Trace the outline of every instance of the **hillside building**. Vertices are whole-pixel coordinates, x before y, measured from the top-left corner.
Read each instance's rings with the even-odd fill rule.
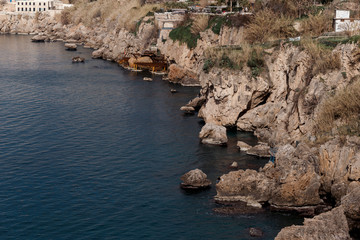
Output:
[[[52,10],[56,9],[55,8],[54,0],[17,0],[16,3],[16,12],[23,13],[29,13],[42,12]]]

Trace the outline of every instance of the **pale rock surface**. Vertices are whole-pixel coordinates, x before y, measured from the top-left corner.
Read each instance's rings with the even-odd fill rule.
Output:
[[[323,213],[311,219],[304,219],[304,226],[297,226],[295,225],[288,227],[283,228],[276,237],[275,240],[320,240],[324,239],[329,240],[352,240],[349,234],[349,230],[343,207],[337,207],[329,212]]]
[[[226,145],[228,140],[225,127],[210,123],[208,123],[203,126],[199,135],[199,139],[200,138],[202,143],[206,144],[219,145]]]

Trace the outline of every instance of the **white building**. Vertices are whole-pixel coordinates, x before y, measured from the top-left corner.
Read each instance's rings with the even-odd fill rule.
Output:
[[[350,17],[350,11],[348,10],[336,10],[335,15],[334,22],[334,26],[335,32],[352,31],[359,31],[360,29],[360,19],[355,19]]]
[[[23,13],[31,13],[47,11],[55,9],[53,0],[17,0],[16,3],[16,12]]]

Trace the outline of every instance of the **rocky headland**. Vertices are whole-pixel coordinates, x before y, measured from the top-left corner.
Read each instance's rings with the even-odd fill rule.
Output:
[[[139,24],[136,33],[125,28],[118,26],[112,21],[96,21],[91,27],[80,23],[62,21],[60,16],[52,17],[45,13],[32,16],[8,14],[0,17],[0,32],[14,34],[37,34],[42,41],[61,41],[79,44],[94,49],[93,57],[116,62],[125,56],[141,53],[155,44],[170,64],[168,77],[170,81],[189,86],[201,86],[200,95],[187,105],[198,111],[199,117],[203,118],[206,124],[200,136],[204,143],[225,145],[227,140],[223,133],[228,128],[254,132],[261,142],[269,143],[277,148],[275,163],[270,162],[258,170],[242,170],[232,171],[222,176],[216,185],[217,193],[215,199],[219,202],[229,202],[240,201],[252,208],[268,207],[280,211],[294,211],[314,218],[306,219],[303,226],[293,226],[284,228],[275,239],[350,239],[349,232],[356,235],[360,228],[359,222],[360,218],[360,156],[359,152],[360,142],[359,134],[341,134],[342,119],[338,118],[334,125],[326,134],[318,129],[328,99],[347,88],[353,88],[360,76],[359,46],[355,41],[336,45],[328,57],[336,56],[337,65],[323,69],[317,68],[318,60],[308,48],[297,45],[291,42],[284,42],[264,48],[261,71],[254,65],[248,64],[240,69],[215,66],[205,70],[208,49],[242,45],[244,29],[224,25],[218,34],[209,29],[200,32],[196,47],[192,48],[171,39],[164,41],[158,38],[157,29],[154,23],[154,16],[145,16]]]

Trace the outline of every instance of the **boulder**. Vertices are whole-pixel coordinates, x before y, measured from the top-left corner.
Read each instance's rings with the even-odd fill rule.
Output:
[[[246,202],[250,206],[254,206],[261,207],[261,204],[266,202],[270,199],[275,188],[276,184],[275,180],[270,178],[266,177],[264,173],[253,170],[249,170],[244,171],[244,170],[233,171],[220,177],[219,181],[216,185],[217,194],[214,199],[219,202],[235,201],[239,201]]]
[[[47,40],[47,36],[43,35],[37,35],[31,38],[32,43],[33,42],[43,42]]]
[[[207,175],[199,169],[195,169],[190,171],[185,174],[180,178],[183,182],[182,184],[181,182],[181,188],[186,189],[194,190],[208,188],[211,184],[211,182],[208,178],[207,180]]]
[[[238,164],[235,160],[230,166],[230,168],[238,169],[236,168],[238,168]]]
[[[254,155],[260,157],[270,157],[270,152],[269,154],[270,148],[267,144],[263,143],[261,143],[257,145],[253,147],[252,147],[245,152],[249,155]]]
[[[76,51],[77,49],[77,45],[74,43],[65,43],[65,49],[71,51]]]
[[[183,106],[179,109],[182,111],[183,111],[188,114],[194,114],[195,110],[195,108],[190,106]]]
[[[247,151],[251,149],[253,147],[244,142],[240,141],[237,142],[237,147],[242,151]]]
[[[102,58],[104,50],[104,48],[101,48],[92,52],[92,58],[96,59],[101,58]]]
[[[196,109],[200,109],[201,106],[205,103],[206,99],[204,96],[200,96],[202,97],[196,97],[190,101],[189,102],[187,105],[188,106],[194,107]]]
[[[210,123],[208,123],[204,125],[200,132],[199,137],[200,138],[202,143],[206,144],[221,145],[226,145],[228,140],[227,138],[226,129],[225,127]]]
[[[350,228],[353,229],[360,229],[360,188],[359,186],[353,189],[345,196],[341,199],[341,205],[344,209],[345,214],[348,220]]]
[[[319,240],[323,239],[330,240],[352,240],[349,234],[349,230],[346,217],[345,216],[343,207],[337,207],[329,212],[323,213],[311,219],[304,219],[304,226],[298,226],[294,225],[289,227],[283,228],[276,237],[275,240],[306,240],[313,239]]]

